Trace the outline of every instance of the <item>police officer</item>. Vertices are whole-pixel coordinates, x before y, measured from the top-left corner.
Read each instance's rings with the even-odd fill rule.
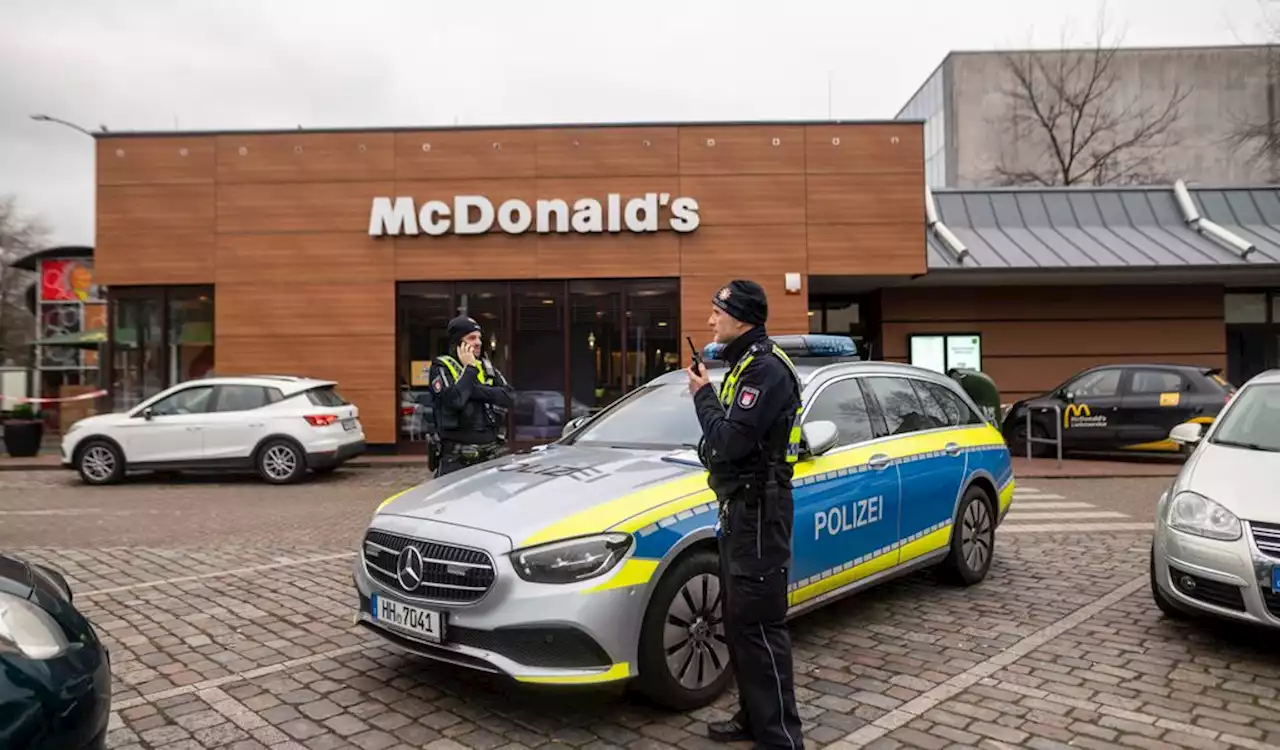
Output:
[[[495,407],[510,408],[514,402],[514,390],[496,368],[482,358],[482,331],[478,323],[470,317],[460,316],[450,321],[447,328],[449,353],[435,358],[429,373],[429,382],[434,401],[433,416],[439,442],[435,476],[442,476],[458,469],[493,458],[502,452],[501,437]]]
[[[752,281],[734,280],[714,294],[710,326],[730,368],[718,394],[700,364],[686,370],[703,436],[698,450],[720,505],[718,530],[721,565],[722,609],[731,662],[739,690],[739,708],[731,720],[709,726],[709,738],[724,742],[754,740],[756,748],[802,749],[803,739],[794,693],[791,647],[786,621],[793,513],[791,478],[799,447],[800,385],[792,363],[766,334],[767,298],[762,288]]]

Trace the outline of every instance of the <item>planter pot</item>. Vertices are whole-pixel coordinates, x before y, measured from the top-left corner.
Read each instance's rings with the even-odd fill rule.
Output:
[[[3,435],[8,454],[13,457],[31,457],[37,455],[40,449],[43,436],[44,424],[42,420],[11,420],[5,422],[3,428]]]

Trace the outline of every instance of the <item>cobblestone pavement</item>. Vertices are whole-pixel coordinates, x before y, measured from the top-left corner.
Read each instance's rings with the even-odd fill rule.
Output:
[[[282,489],[239,480],[138,480],[121,487],[84,489],[69,475],[48,472],[0,476],[0,547],[56,563],[71,576],[78,603],[105,635],[116,680],[109,747],[129,750],[395,748],[625,747],[633,749],[714,747],[701,736],[707,722],[726,718],[735,699],[730,693],[710,708],[685,714],[661,711],[617,689],[535,690],[402,654],[350,625],[355,598],[350,579],[356,542],[376,502],[416,480],[412,469],[345,470],[324,481]],[[1139,515],[1168,481],[1123,479],[1112,493],[1108,480],[1032,480],[1019,494],[1029,519],[1011,522],[998,536],[997,557],[987,581],[969,589],[952,588],[928,573],[906,577],[804,616],[793,623],[797,690],[809,747],[1158,748],[1280,747],[1280,639],[1268,632],[1164,619],[1151,601],[1146,573],[1150,515]],[[1124,518],[1043,515],[1109,511]],[[1130,524],[1132,530],[1102,531],[1107,524]]]

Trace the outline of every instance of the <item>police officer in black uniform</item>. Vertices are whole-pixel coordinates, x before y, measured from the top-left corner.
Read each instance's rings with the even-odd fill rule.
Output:
[[[730,368],[718,394],[700,364],[689,367],[688,378],[703,436],[698,454],[709,471],[709,484],[720,504],[719,541],[722,609],[731,662],[739,690],[739,709],[731,720],[709,726],[709,738],[724,742],[753,740],[757,748],[803,749],[801,723],[795,702],[790,638],[786,622],[793,514],[791,480],[799,446],[800,383],[791,363],[766,334],[767,298],[762,288],[752,281],[734,280],[714,294],[710,326]]]
[[[441,476],[464,467],[487,460],[501,454],[503,448],[495,407],[510,408],[514,402],[514,390],[497,369],[482,356],[482,332],[477,322],[468,316],[459,316],[448,323],[447,331],[450,354],[441,355],[434,360],[429,375],[430,388],[434,399],[433,418],[437,431],[439,456],[435,476]]]

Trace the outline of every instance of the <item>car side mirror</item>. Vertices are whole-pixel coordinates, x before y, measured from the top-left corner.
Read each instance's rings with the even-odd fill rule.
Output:
[[[571,419],[566,425],[562,432],[562,436],[567,436],[577,431],[587,421],[588,416],[584,415]]]
[[[143,418],[148,421],[152,420],[154,417],[154,410],[150,407],[146,407],[141,413]]]
[[[1073,403],[1075,401],[1076,395],[1075,393],[1069,390],[1063,390],[1062,395],[1063,399],[1069,403]]]
[[[838,429],[835,423],[828,421],[816,421],[805,424],[802,428],[802,437],[804,441],[804,455],[812,457],[823,455],[836,445],[838,434]]]
[[[1189,423],[1177,424],[1169,434],[1169,439],[1174,442],[1184,445],[1190,445],[1198,443],[1202,437],[1203,427],[1200,423]]]

